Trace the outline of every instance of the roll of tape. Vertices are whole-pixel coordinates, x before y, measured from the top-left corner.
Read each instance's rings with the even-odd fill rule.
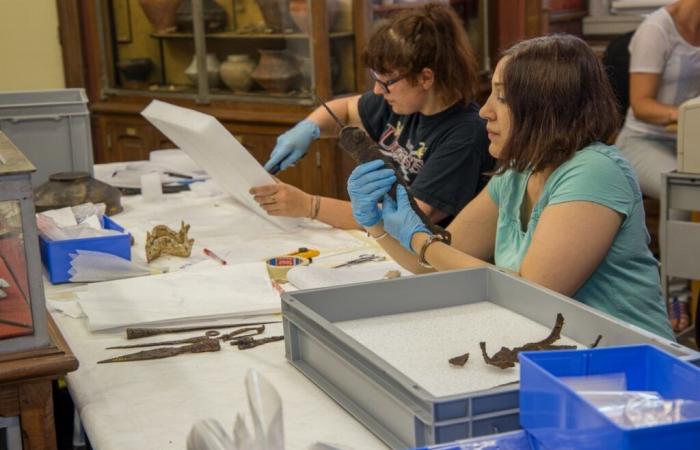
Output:
[[[280,257],[269,258],[266,262],[268,272],[271,278],[276,281],[285,282],[287,273],[290,269],[296,266],[304,266],[309,264],[309,260],[307,258],[296,256],[278,256]]]

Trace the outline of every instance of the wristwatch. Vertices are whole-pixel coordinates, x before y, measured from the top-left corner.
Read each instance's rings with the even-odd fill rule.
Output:
[[[436,242],[445,242],[445,238],[443,236],[436,234],[431,234],[424,242],[421,247],[418,256],[418,262],[422,267],[429,268],[433,268],[431,264],[425,260],[425,256],[427,249],[432,243]]]

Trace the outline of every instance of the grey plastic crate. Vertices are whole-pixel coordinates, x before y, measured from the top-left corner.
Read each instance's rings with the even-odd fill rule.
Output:
[[[567,320],[566,335],[579,342],[592,342],[599,333],[603,336],[602,346],[649,343],[691,361],[700,361],[700,354],[549,290],[532,285],[519,278],[492,268],[480,268],[320,289],[283,293],[282,308],[285,334],[286,356],[291,363],[391,447],[400,448],[423,446],[518,429],[518,384],[464,394],[435,397],[333,324],[337,322],[456,306],[488,300],[551,329],[552,311],[562,313]]]
[[[87,97],[83,89],[63,89],[59,90],[8,92],[0,93],[0,128],[21,151],[27,156],[38,170],[32,175],[32,185],[36,187],[48,180],[49,174],[70,171],[84,171],[93,174],[93,153]]]

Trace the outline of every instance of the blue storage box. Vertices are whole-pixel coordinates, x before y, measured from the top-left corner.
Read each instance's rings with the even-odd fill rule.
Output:
[[[637,428],[624,428],[614,422],[562,381],[561,377],[599,376],[625,374],[627,391],[656,391],[666,400],[682,399],[700,402],[700,369],[651,345],[639,345],[583,350],[520,353],[520,424],[540,443],[548,448],[562,450],[601,450],[605,449],[626,450],[656,450],[661,449],[688,450],[700,448],[700,418],[686,420],[674,423]]]
[[[79,250],[86,250],[107,253],[129,260],[131,259],[131,235],[126,233],[122,235],[105,236],[63,240],[57,241],[47,240],[39,235],[39,243],[42,262],[45,268],[50,282],[54,284],[70,282],[71,254]],[[103,228],[124,232],[123,228],[107,216],[103,216]]]

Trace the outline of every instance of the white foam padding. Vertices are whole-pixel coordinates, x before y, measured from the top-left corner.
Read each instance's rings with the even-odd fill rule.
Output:
[[[478,302],[460,306],[369,318],[335,323],[338,327],[412,380],[433,396],[443,396],[470,393],[510,383],[519,381],[519,365],[506,369],[488,365],[484,362],[479,346],[480,341],[486,342],[488,355],[492,356],[503,346],[511,348],[546,339],[555,323],[557,311],[552,311],[551,322],[544,326],[512,311],[490,302]],[[464,367],[455,367],[448,363],[448,359],[469,352],[471,357]],[[556,345],[576,345],[580,348],[586,347],[566,336],[566,316],[561,338]]]

